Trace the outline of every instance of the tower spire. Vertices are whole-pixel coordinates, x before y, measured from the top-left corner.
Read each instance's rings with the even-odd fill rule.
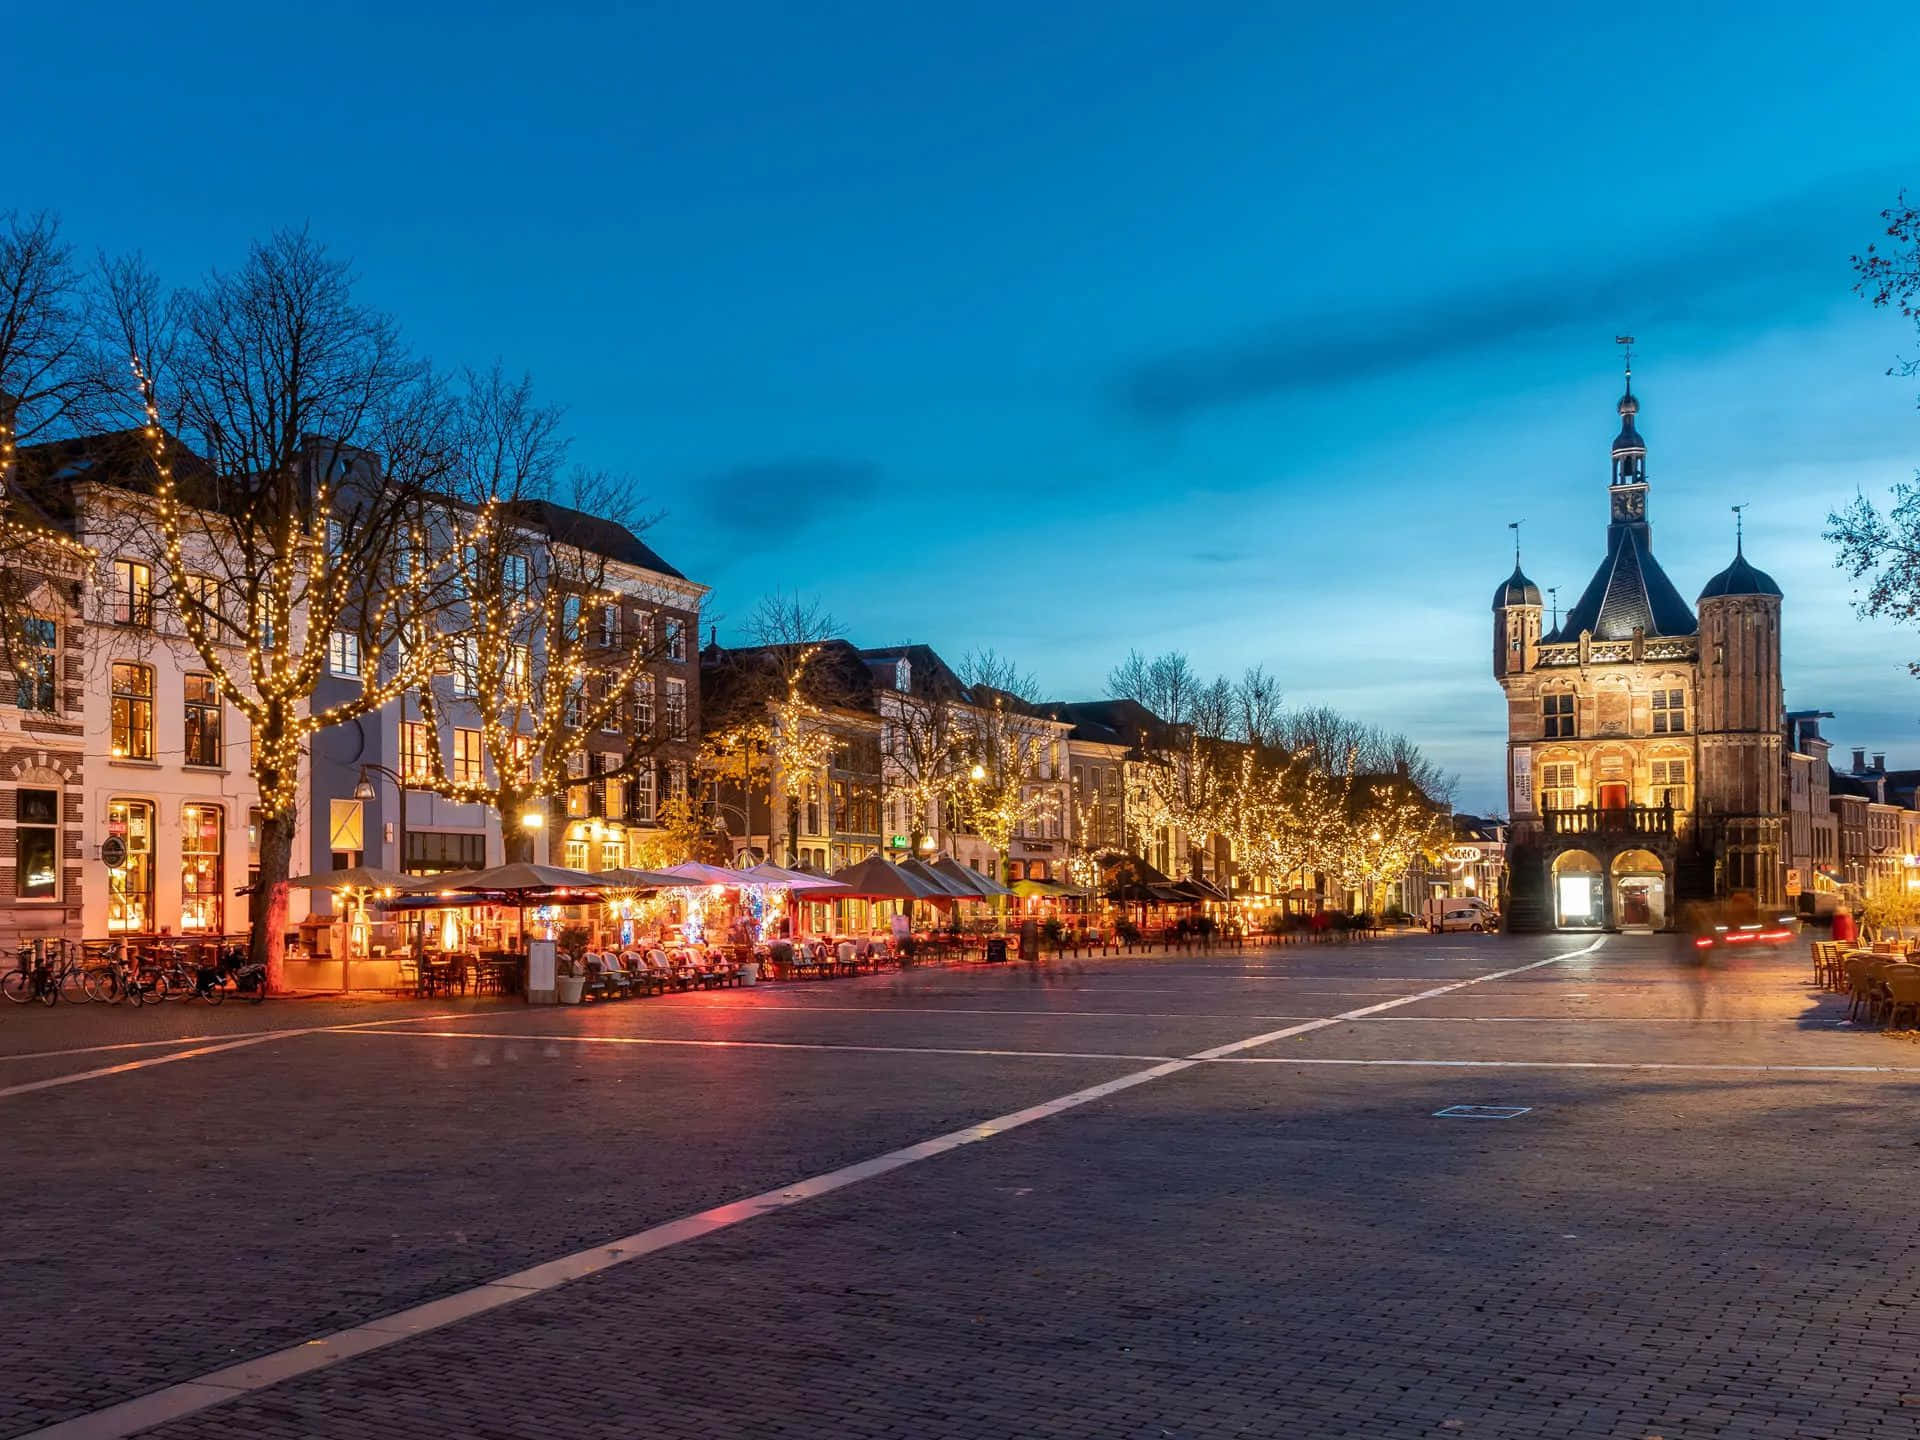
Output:
[[[1525,523],[1524,519],[1507,523],[1509,528],[1514,532],[1514,542],[1516,571],[1520,568],[1521,561],[1520,526]]]
[[[1617,335],[1614,342],[1622,348],[1626,395],[1631,396],[1631,365],[1632,347],[1635,342],[1635,337],[1628,335]]]
[[[1736,523],[1736,558],[1743,557],[1743,513],[1749,501],[1731,507]]]

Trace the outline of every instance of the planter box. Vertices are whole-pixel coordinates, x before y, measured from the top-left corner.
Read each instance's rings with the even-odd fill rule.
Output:
[[[586,976],[569,976],[564,975],[556,977],[556,986],[558,1001],[564,1005],[577,1005],[582,1003],[584,988],[586,981]]]

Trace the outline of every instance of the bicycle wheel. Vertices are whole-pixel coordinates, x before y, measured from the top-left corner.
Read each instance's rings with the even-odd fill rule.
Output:
[[[210,1005],[217,1006],[221,1004],[225,997],[225,980],[216,980],[201,988],[200,993],[202,998]]]
[[[26,972],[16,971],[8,972],[0,981],[0,995],[15,1004],[25,1004],[32,996],[32,989],[30,977]]]
[[[71,966],[62,972],[57,979],[62,999],[68,1003],[77,1004],[91,1001],[93,996],[87,985],[87,973],[77,966]]]
[[[147,1003],[156,1004],[163,1003],[169,998],[170,988],[167,975],[163,972],[157,972],[149,977],[145,999]]]
[[[135,1008],[139,1008],[144,1005],[146,996],[145,987],[137,978],[129,981],[126,987],[125,994],[128,1001]]]
[[[50,971],[38,985],[36,998],[43,1004],[50,1007],[58,1003],[61,996],[61,988],[59,978]]]
[[[117,973],[109,966],[96,966],[85,971],[83,983],[87,998],[95,1003],[110,1004],[119,1003],[123,996]]]

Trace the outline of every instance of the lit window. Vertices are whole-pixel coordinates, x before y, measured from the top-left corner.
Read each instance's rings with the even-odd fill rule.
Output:
[[[1652,698],[1652,726],[1654,733],[1685,733],[1686,727],[1684,689],[1675,688],[1654,691]]]
[[[525,554],[511,553],[504,557],[502,581],[506,597],[516,604],[524,599],[529,589],[529,562]]]
[[[130,560],[113,561],[114,588],[110,603],[113,622],[124,625],[150,625],[152,617],[151,570],[147,564]]]
[[[509,683],[517,700],[525,702],[531,682],[531,651],[529,646],[521,644],[510,644],[508,648],[508,669]]]
[[[649,765],[641,767],[633,776],[632,793],[632,819],[643,822],[652,822],[656,817],[656,779],[654,769]]]
[[[59,828],[60,795],[57,790],[22,788],[16,791],[16,879],[15,898],[22,900],[56,900],[59,896]]]
[[[563,723],[570,728],[579,728],[583,722],[584,704],[584,694],[582,682],[578,680],[572,680],[567,683],[563,696],[562,715]]]
[[[1574,808],[1578,804],[1575,777],[1575,765],[1570,762],[1543,764],[1540,768],[1540,789],[1543,807],[1549,810],[1566,810]]]
[[[16,672],[16,706],[22,710],[52,713],[57,712],[57,628],[55,620],[39,617],[26,617],[19,625],[19,649]]]
[[[181,872],[181,930],[218,934],[222,928],[224,811],[217,805],[187,804],[182,809]]]
[[[399,739],[399,770],[409,786],[417,788],[429,784],[432,778],[432,759],[436,746],[434,730],[427,722],[410,722],[401,723]]]
[[[456,784],[478,785],[482,783],[484,775],[482,731],[472,728],[454,727],[453,732],[453,762],[452,779]]]
[[[133,662],[114,662],[111,667],[110,740],[112,757],[145,760],[154,759],[154,673],[151,667]]]
[[[126,855],[121,865],[108,871],[108,903],[107,926],[108,932],[151,932],[154,928],[154,899],[155,867],[153,861],[154,809],[151,802],[140,800],[111,800],[108,806],[107,835],[121,840]]]
[[[1684,759],[1654,760],[1651,765],[1651,784],[1654,804],[1685,810],[1687,802],[1687,763]]]
[[[330,671],[337,676],[355,678],[361,676],[360,640],[358,636],[350,632],[335,630],[329,636],[328,663]]]
[[[225,764],[222,737],[222,707],[213,677],[200,673],[188,673],[183,678],[184,712],[184,764],[204,766],[219,766]]]
[[[196,574],[182,576],[181,609],[193,613],[199,620],[203,627],[216,637],[220,635],[220,625],[223,619],[222,594],[220,584],[214,577]]]
[[[1575,734],[1574,697],[1571,693],[1547,694],[1542,697],[1544,732],[1546,738],[1572,738]]]

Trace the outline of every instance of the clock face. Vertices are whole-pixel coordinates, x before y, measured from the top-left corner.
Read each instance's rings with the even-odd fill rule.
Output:
[[[1640,519],[1644,512],[1644,495],[1636,490],[1616,496],[1616,512],[1620,517],[1628,519]]]

